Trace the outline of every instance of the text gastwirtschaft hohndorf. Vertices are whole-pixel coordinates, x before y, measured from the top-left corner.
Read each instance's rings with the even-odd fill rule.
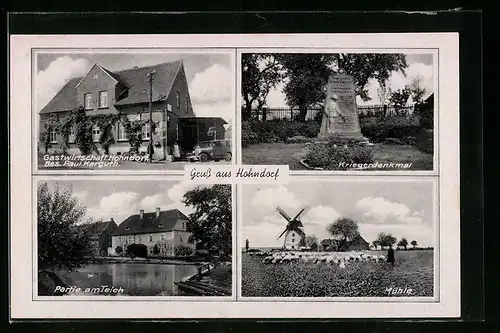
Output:
[[[186,181],[198,183],[225,184],[247,184],[264,183],[283,184],[288,183],[289,171],[288,165],[259,165],[231,166],[223,165],[219,166],[215,165],[186,165],[184,176]]]

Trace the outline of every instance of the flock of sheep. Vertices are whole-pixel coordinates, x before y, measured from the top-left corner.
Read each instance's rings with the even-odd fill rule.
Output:
[[[332,254],[334,253],[308,252],[310,253],[303,252],[299,253],[291,252],[276,252],[274,253],[265,253],[260,255],[266,256],[262,259],[262,263],[269,264],[305,263],[310,263],[319,264],[323,263],[333,265],[337,265],[341,268],[345,268],[350,262],[382,262],[386,259],[384,255],[371,255],[360,252],[340,253]]]

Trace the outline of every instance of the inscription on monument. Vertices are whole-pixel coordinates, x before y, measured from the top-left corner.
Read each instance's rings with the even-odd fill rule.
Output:
[[[325,97],[323,121],[320,130],[320,136],[327,136],[332,134],[351,139],[363,139],[360,129],[359,121],[356,102],[356,96],[354,78],[348,74],[340,73],[335,73],[329,77],[327,85],[324,87]]]

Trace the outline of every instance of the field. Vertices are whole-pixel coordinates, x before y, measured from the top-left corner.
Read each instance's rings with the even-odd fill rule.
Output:
[[[395,251],[396,262],[394,266],[386,262],[352,262],[343,269],[336,265],[305,263],[279,264],[267,264],[261,263],[262,257],[252,256],[242,253],[242,297],[359,297],[418,296],[433,297],[433,250],[420,250],[418,251]],[[400,288],[407,291],[411,288],[411,294],[390,294],[387,288]],[[387,252],[375,251],[379,254],[386,255]]]

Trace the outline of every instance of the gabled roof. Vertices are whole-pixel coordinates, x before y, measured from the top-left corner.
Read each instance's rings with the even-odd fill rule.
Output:
[[[133,68],[119,71],[112,72],[98,65],[104,71],[117,81],[117,83],[126,89],[126,93],[122,94],[120,99],[114,102],[114,106],[123,106],[132,104],[145,103],[149,103],[149,84],[147,75],[154,70],[155,72],[153,82],[153,103],[162,100],[169,95],[175,79],[183,64],[182,60],[159,64],[151,66]],[[41,114],[73,110],[77,107],[77,86],[84,77],[79,77],[72,79],[62,87],[59,91],[39,113]]]
[[[113,236],[122,235],[127,235],[145,233],[165,232],[173,230],[178,220],[189,220],[189,218],[177,209],[171,209],[173,210],[160,211],[159,217],[156,217],[156,212],[152,212],[144,213],[142,219],[140,218],[140,214],[135,214],[130,216],[121,223],[112,233]]]
[[[358,234],[358,235],[353,238],[350,242],[350,244],[369,244],[362,236]]]
[[[102,221],[91,223],[79,225],[80,229],[81,228],[87,229],[85,230],[89,232],[89,237],[93,238],[97,238],[101,236],[104,231],[109,227],[114,225],[116,228],[116,224],[114,221],[110,220],[111,221],[102,222]]]

